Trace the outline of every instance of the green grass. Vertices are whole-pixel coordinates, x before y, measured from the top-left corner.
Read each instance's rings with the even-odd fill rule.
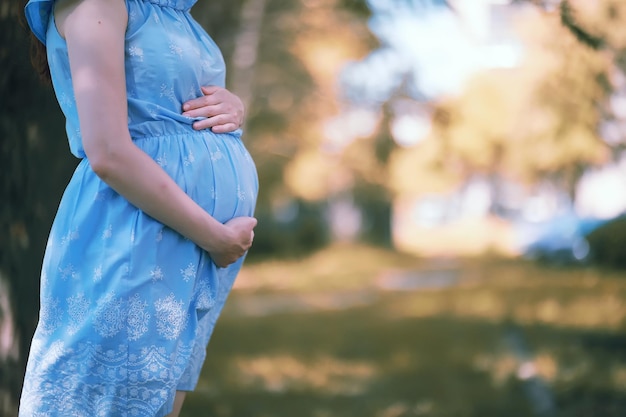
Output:
[[[589,269],[549,269],[522,262],[492,259],[468,260],[422,260],[378,249],[358,246],[335,246],[298,261],[269,261],[247,265],[216,329],[197,391],[189,395],[181,416],[250,417],[254,416],[341,417],[407,417],[411,416],[490,417],[537,416],[538,395],[553,399],[553,417],[614,417],[626,415],[626,276]],[[412,283],[415,276],[427,283],[414,291],[391,291],[388,284],[400,281]],[[519,372],[531,369],[537,377],[524,380]],[[440,282],[452,284],[439,287]]]

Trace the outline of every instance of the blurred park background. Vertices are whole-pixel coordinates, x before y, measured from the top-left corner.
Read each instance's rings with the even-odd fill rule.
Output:
[[[626,76],[626,3],[622,0],[200,0],[192,13],[221,46],[229,66],[228,87],[242,97],[247,107],[246,143],[256,162],[261,184],[255,244],[214,335],[198,390],[189,395],[182,416],[439,417],[626,416],[626,240]],[[30,65],[21,1],[0,0],[0,415],[14,416],[29,344],[37,320],[39,271],[48,230],[64,187],[77,163],[67,149],[63,120],[50,87],[40,84]]]

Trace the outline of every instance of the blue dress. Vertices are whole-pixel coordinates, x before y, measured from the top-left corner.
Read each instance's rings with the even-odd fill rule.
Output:
[[[207,344],[243,259],[227,268],[217,268],[206,252],[184,237],[137,209],[100,179],[92,170],[83,149],[72,85],[66,45],[56,29],[52,12],[55,0],[30,0],[25,11],[30,28],[46,46],[55,93],[65,117],[70,150],[80,161],[63,196],[51,230],[42,268],[40,317],[30,351],[20,407],[20,417],[68,416],[165,416],[171,411],[176,390],[193,390],[198,380]],[[188,12],[195,0],[127,0],[128,22],[125,44],[125,63],[129,130],[134,143],[157,162],[189,196],[222,223],[236,216],[252,216],[259,186],[255,166],[241,139],[241,131],[225,134],[192,130],[193,119],[180,115],[183,101],[201,96],[201,85],[225,85],[225,63],[217,46]]]

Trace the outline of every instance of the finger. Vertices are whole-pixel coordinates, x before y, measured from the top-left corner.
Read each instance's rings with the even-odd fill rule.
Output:
[[[207,106],[192,110],[183,113],[182,115],[191,118],[200,118],[198,117],[206,118],[210,118],[223,114],[220,110],[218,105],[213,106]]]
[[[214,95],[205,95],[200,97],[189,100],[183,103],[183,111],[187,111],[204,107],[219,104],[220,102],[219,98]]]
[[[187,111],[183,112],[182,115],[188,117],[192,118],[201,117],[212,117],[223,114],[224,112],[221,105],[216,104],[214,105],[209,105],[197,108]]]
[[[208,118],[210,119],[205,119],[194,122],[192,126],[194,130],[198,130],[211,129],[215,133],[225,133],[232,132],[238,129],[238,125],[231,123],[220,124],[220,122],[215,120],[215,118]]]
[[[221,90],[223,90],[223,88],[218,86],[212,85],[208,86],[203,86],[201,87],[201,91],[206,95],[211,95]]]
[[[187,112],[213,106],[218,106],[218,108],[224,107],[224,102],[218,98],[213,96],[204,96],[191,100],[183,104],[183,112]],[[221,113],[225,112],[226,111],[221,111]]]
[[[197,121],[192,124],[193,129],[198,131],[201,130],[210,129],[214,126],[215,122],[212,118],[207,118],[209,119],[205,119]]]
[[[211,130],[215,133],[227,133],[232,132],[238,129],[239,127],[237,124],[233,123],[227,123],[225,124],[217,125],[212,127]]]
[[[234,121],[232,116],[227,114],[220,114],[218,115],[209,117],[209,118],[195,122],[194,125],[194,129],[199,130],[209,128],[213,128],[213,131],[217,133],[223,133],[233,131],[238,128],[238,124]],[[195,124],[199,124],[198,125],[200,129],[196,128]],[[217,130],[214,128],[219,126],[222,126]]]

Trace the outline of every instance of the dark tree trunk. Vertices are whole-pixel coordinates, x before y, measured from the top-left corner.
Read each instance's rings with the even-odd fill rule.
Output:
[[[0,298],[0,331],[2,335],[0,346],[0,415],[15,416],[23,378],[25,362],[38,314],[39,274],[45,242],[63,187],[76,163],[69,153],[65,138],[63,120],[51,89],[42,85],[29,62],[29,39],[22,11],[24,3],[13,0],[0,0],[0,164],[2,171],[0,179],[0,285],[5,296]]]

